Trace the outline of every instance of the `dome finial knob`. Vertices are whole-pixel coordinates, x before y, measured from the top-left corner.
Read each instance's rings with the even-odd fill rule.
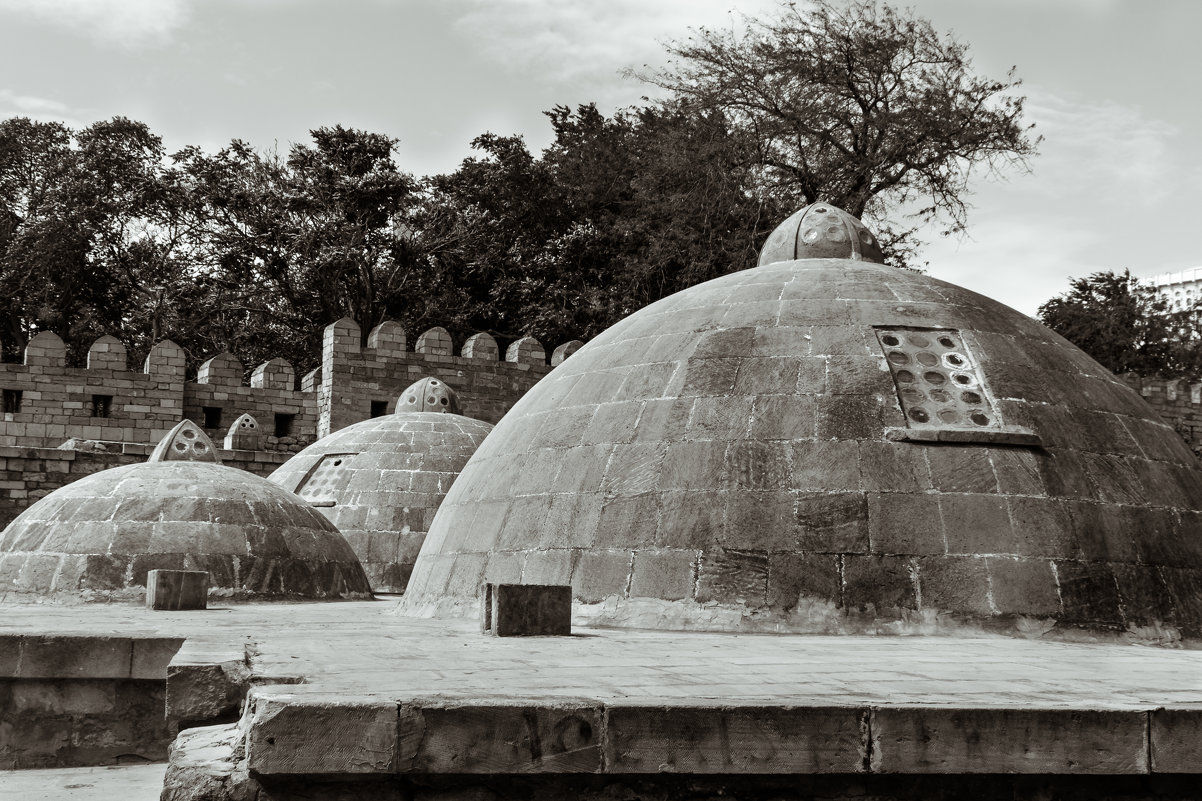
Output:
[[[771,233],[760,252],[759,266],[800,259],[819,258],[840,258],[884,264],[884,256],[876,236],[866,228],[858,218],[829,203],[819,202],[805,207],[793,214]]]

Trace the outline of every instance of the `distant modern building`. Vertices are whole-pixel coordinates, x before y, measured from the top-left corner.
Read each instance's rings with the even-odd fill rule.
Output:
[[[1202,299],[1202,267],[1198,267],[1176,272],[1168,272],[1148,277],[1142,280],[1156,289],[1159,295],[1169,302],[1171,310],[1179,310],[1189,308]]]

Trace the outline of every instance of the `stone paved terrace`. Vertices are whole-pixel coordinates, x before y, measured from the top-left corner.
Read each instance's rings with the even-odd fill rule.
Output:
[[[1202,652],[1109,643],[1048,642],[1000,637],[834,637],[720,633],[684,633],[580,628],[569,638],[494,638],[483,636],[468,622],[418,620],[389,615],[393,600],[369,602],[245,605],[198,612],[153,613],[137,606],[5,607],[0,622],[0,637],[84,634],[95,637],[184,636],[191,662],[243,652],[259,684],[251,689],[251,707],[240,724],[247,736],[249,765],[262,776],[438,773],[791,774],[854,773],[964,774],[969,773],[1094,774],[1202,773]]]

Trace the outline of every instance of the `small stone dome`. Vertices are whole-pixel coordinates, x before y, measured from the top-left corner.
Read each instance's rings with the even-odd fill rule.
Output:
[[[865,227],[859,219],[829,203],[815,203],[797,211],[776,228],[766,241],[760,253],[759,262],[761,266],[798,259],[821,258],[841,258],[879,263],[884,263],[883,253],[875,235]]]
[[[458,414],[459,402],[454,390],[438,379],[424,377],[405,390],[398,399],[395,413],[356,423],[325,437],[296,454],[269,476],[269,480],[309,501],[342,531],[362,562],[374,589],[383,592],[403,592],[427,531],[437,509],[466,462],[493,428],[490,424]]]
[[[64,486],[27,508],[0,535],[0,595],[95,601],[141,598],[149,569],[208,570],[211,594],[237,599],[368,597],[370,588],[355,554],[335,527],[296,496],[256,475],[220,464],[212,443],[197,425],[184,420],[161,441],[147,462],[104,470]]]
[[[770,239],[759,267],[726,275],[660,300],[614,325],[556,368],[513,407],[465,467],[435,519],[399,611],[416,615],[472,614],[481,581],[573,584],[577,618],[612,625],[723,630],[850,633],[1007,631],[1028,634],[1072,630],[1158,640],[1202,637],[1202,471],[1184,442],[1138,395],[1061,336],[1004,305],[933,277],[850,256],[867,241],[843,213],[820,204],[791,218]],[[815,257],[803,248],[810,214],[844,225],[843,258]],[[803,258],[773,255],[795,247]]]

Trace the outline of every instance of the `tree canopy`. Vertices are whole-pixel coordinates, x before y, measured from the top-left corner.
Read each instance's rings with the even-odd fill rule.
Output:
[[[673,60],[665,69],[635,73],[690,107],[723,115],[754,149],[762,174],[761,190],[796,208],[822,199],[870,222],[893,252],[895,263],[913,255],[915,226],[899,229],[899,210],[914,207],[919,224],[940,220],[951,233],[965,230],[968,183],[974,169],[1026,168],[1038,145],[1023,117],[1024,98],[1013,93],[1021,84],[1012,70],[999,80],[974,74],[967,46],[935,31],[929,21],[872,0],[813,0],[804,4],[782,3],[774,17],[742,19],[742,28],[699,29],[689,38],[667,44]]]
[[[221,350],[231,350],[248,365],[283,356],[302,374],[318,362],[322,327],[347,314],[367,332],[383,319],[395,319],[413,332],[441,324],[457,339],[486,330],[502,343],[530,334],[550,345],[593,336],[648,303],[702,281],[756,265],[756,253],[770,231],[800,205],[824,199],[868,218],[898,265],[913,257],[913,230],[884,225],[921,199],[920,219],[942,218],[956,231],[965,226],[967,185],[974,169],[1024,168],[1035,149],[1012,74],[998,81],[973,74],[965,46],[935,32],[930,23],[871,0],[816,0],[746,24],[743,31],[699,31],[693,39],[668,45],[674,64],[647,77],[667,91],[656,99],[608,115],[589,102],[546,111],[553,139],[541,152],[532,152],[521,137],[486,131],[473,139],[471,155],[448,174],[418,179],[398,166],[396,139],[337,125],[313,129],[307,142],[265,152],[237,139],[213,154],[192,146],[168,155],[160,138],[140,122],[117,117],[76,131],[61,124],[14,118],[0,121],[0,339],[12,359],[34,331],[51,330],[63,337],[77,363],[103,332],[121,337],[136,361],[160,338],[171,337],[185,349],[191,366]]]
[[[1113,373],[1131,372],[1173,378],[1202,376],[1202,342],[1199,338],[1198,306],[1176,309],[1152,287],[1126,272],[1102,271],[1088,277],[1071,279],[1069,291],[1047,301],[1037,310],[1040,320],[1083,350]]]

